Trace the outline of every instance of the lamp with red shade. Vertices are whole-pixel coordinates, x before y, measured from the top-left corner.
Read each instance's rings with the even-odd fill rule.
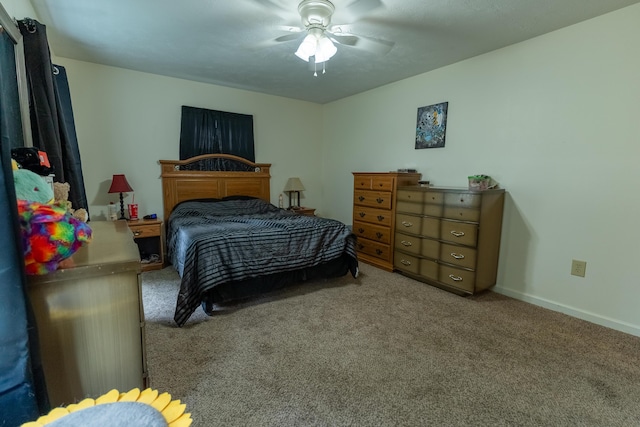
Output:
[[[120,211],[121,215],[119,219],[121,220],[125,220],[123,197],[123,193],[128,192],[132,192],[133,190],[129,184],[124,174],[114,174],[112,180],[111,186],[108,193],[119,193],[120,201]]]

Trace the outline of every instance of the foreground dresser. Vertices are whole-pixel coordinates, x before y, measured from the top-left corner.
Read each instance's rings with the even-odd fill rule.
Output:
[[[52,407],[74,403],[86,397],[97,397],[113,389],[128,391],[133,388],[144,388],[147,384],[147,372],[145,359],[144,326],[140,285],[140,262],[138,249],[132,238],[126,221],[92,221],[93,240],[84,246],[71,258],[73,266],[42,276],[29,276],[28,281],[28,295],[35,314],[47,388]]]
[[[496,284],[504,200],[504,189],[472,191],[465,189],[425,188],[415,186],[399,188],[397,192],[396,222],[394,252],[394,267],[401,272],[416,279],[462,294],[472,294],[486,289]]]
[[[357,247],[359,259],[365,262],[389,271],[393,270],[394,225],[395,221],[395,197],[397,187],[401,186],[416,185],[422,174],[414,173],[396,173],[354,172],[354,196],[353,219],[353,231],[358,237]]]

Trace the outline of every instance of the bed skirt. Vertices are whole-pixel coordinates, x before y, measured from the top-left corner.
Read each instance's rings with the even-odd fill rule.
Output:
[[[316,266],[293,271],[275,273],[270,275],[257,277],[235,282],[230,282],[218,285],[204,295],[202,301],[202,308],[209,316],[213,315],[218,311],[223,311],[233,306],[251,299],[271,293],[315,279],[342,277],[350,271],[357,278],[357,261],[348,255],[344,253],[340,258]]]

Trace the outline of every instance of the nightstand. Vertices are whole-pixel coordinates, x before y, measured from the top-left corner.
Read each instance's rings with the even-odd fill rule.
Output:
[[[162,220],[129,220],[127,222],[139,250],[141,261],[141,267],[142,271],[162,269],[164,265],[164,252],[162,234]]]
[[[294,212],[300,215],[315,216],[315,208],[301,207],[300,207],[296,209],[292,209],[293,211]]]

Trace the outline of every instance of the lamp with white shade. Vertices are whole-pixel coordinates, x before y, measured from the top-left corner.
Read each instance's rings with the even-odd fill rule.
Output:
[[[292,177],[288,179],[288,180],[283,191],[288,193],[289,199],[289,209],[300,209],[300,191],[304,191],[305,189],[299,177]],[[293,198],[295,194],[295,203],[293,203]]]

